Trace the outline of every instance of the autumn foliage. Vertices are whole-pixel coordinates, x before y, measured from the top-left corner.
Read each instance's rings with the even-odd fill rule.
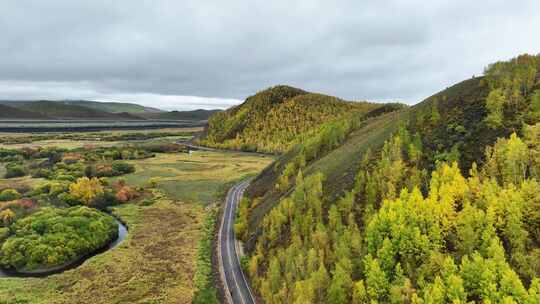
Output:
[[[99,198],[103,197],[105,192],[103,187],[99,179],[95,178],[81,177],[74,183],[69,186],[69,190],[71,195],[78,199],[86,205],[93,205]]]

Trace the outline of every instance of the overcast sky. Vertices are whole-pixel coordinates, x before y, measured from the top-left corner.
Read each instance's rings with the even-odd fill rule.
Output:
[[[126,101],[167,109],[220,108],[228,107],[269,86],[287,84],[352,100],[400,101],[412,104],[454,83],[481,73],[488,63],[508,59],[522,53],[540,53],[540,0],[400,0],[302,1],[170,0],[77,0],[1,0],[0,7],[0,99],[84,99]]]

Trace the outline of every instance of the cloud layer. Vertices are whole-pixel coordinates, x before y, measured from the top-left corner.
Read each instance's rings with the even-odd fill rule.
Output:
[[[157,107],[180,109],[227,107],[266,87],[277,84],[288,84],[353,100],[398,100],[412,104],[458,81],[480,74],[488,63],[509,58],[525,52],[540,53],[540,2],[536,0],[379,1],[375,0],[353,1],[283,1],[117,0],[113,1],[21,0],[0,2],[0,34],[0,99],[63,98],[81,98],[130,101]]]

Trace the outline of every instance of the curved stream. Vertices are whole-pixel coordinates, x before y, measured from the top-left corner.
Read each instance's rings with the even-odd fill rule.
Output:
[[[125,225],[116,219],[115,219],[118,225],[118,237],[112,242],[103,248],[91,254],[82,257],[77,260],[68,263],[63,265],[58,266],[41,271],[25,272],[9,271],[0,268],[0,278],[5,277],[45,277],[50,275],[60,273],[72,269],[76,268],[82,264],[88,259],[92,257],[105,252],[114,248],[120,244],[127,236],[128,231]]]

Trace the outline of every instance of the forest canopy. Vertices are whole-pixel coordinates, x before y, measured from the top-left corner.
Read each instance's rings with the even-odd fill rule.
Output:
[[[241,201],[236,226],[237,235],[249,244],[250,258],[247,269],[256,291],[266,303],[540,303],[540,116],[537,112],[540,83],[540,56],[525,55],[489,67],[484,77],[468,80],[433,96],[413,107],[382,145],[368,147],[354,162],[350,158],[330,159],[326,155],[348,155],[338,150],[351,149],[349,127],[339,128],[337,122],[306,138],[299,148],[289,151],[282,160],[257,181],[267,179],[273,181],[266,191],[248,189],[250,196]],[[359,164],[353,181],[340,189],[325,176],[321,160]],[[259,213],[264,207],[268,211],[262,217]]]
[[[118,236],[118,225],[113,217],[97,210],[82,206],[62,209],[58,208],[43,208],[39,211],[18,221],[11,226],[13,233],[6,239],[1,248],[0,255],[0,264],[4,267],[18,270],[29,271],[37,269],[45,269],[65,264],[78,259],[103,247],[113,240]]]
[[[215,114],[210,118],[206,137],[199,143],[212,147],[272,153],[283,153],[296,144],[300,136],[317,130],[321,125],[339,120],[344,120],[346,116],[356,115],[363,116],[370,113],[381,114],[385,112],[399,109],[404,106],[395,104],[391,106],[365,102],[348,102],[335,97],[319,94],[306,92],[292,87],[284,86],[275,86],[250,97],[240,106]]]

